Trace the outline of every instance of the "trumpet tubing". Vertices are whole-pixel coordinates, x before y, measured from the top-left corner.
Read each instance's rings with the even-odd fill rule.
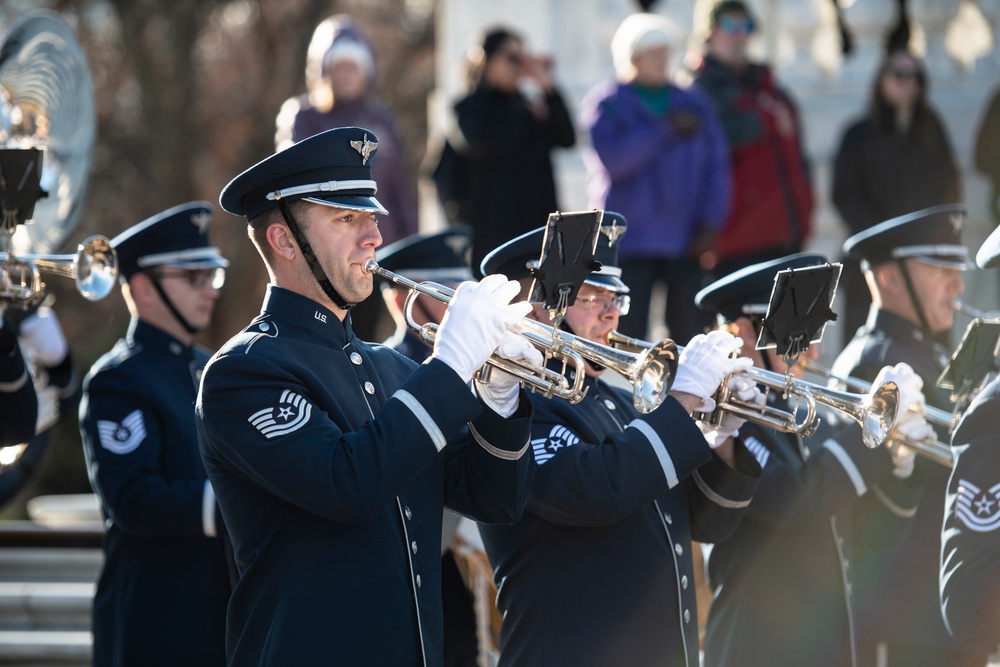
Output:
[[[816,404],[823,404],[854,419],[861,425],[865,444],[872,448],[884,443],[890,437],[898,409],[898,389],[894,383],[884,383],[869,400],[867,393],[857,394],[835,390],[770,371],[752,367],[745,375],[768,390],[779,390],[796,398],[792,409],[782,410],[767,405],[759,406],[742,402],[729,393],[727,380],[723,382],[716,398],[717,410],[728,412],[767,427],[807,437],[819,426]],[[609,337],[610,344],[641,349],[649,342],[612,331]],[[798,417],[802,405],[805,409],[804,417]]]
[[[986,321],[995,321],[1000,320],[1000,311],[983,311],[961,301],[956,299],[952,304],[954,310],[974,319],[980,319]]]
[[[543,349],[547,357],[562,359],[564,372],[558,373],[545,368],[540,370],[493,355],[486,363],[512,374],[530,387],[548,396],[557,396],[573,403],[579,402],[586,394],[584,360],[611,369],[625,377],[633,388],[633,404],[640,413],[646,414],[657,408],[665,400],[675,373],[677,360],[677,348],[671,340],[660,341],[637,353],[626,352],[585,339],[528,318],[522,318],[513,326],[513,331]],[[416,297],[422,294],[446,303],[450,302],[455,293],[454,289],[432,282],[418,283],[379,266],[375,260],[369,259],[362,264],[365,271],[382,277],[410,291],[404,309],[408,326],[415,331],[426,341],[432,343],[436,339],[437,325],[431,323],[420,325],[413,320],[412,309]],[[565,375],[569,366],[573,367],[575,375],[572,385]]]

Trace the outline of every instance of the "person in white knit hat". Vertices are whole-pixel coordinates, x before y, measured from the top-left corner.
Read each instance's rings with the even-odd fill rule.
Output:
[[[621,212],[630,222],[630,232],[619,248],[623,275],[632,288],[632,311],[622,319],[622,331],[634,337],[647,338],[650,298],[655,282],[667,283],[666,323],[672,338],[689,341],[711,322],[694,305],[694,295],[707,281],[704,267],[710,264],[715,237],[729,212],[729,173],[728,150],[720,123],[707,99],[671,82],[668,68],[671,58],[678,57],[684,41],[675,24],[664,16],[641,12],[625,18],[610,43],[617,79],[597,85],[584,99],[580,123],[589,129],[592,147],[584,155],[589,177],[589,206]]]

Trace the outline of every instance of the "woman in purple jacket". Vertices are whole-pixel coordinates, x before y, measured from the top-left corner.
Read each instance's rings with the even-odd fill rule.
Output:
[[[656,281],[664,281],[668,288],[666,319],[671,337],[684,342],[702,331],[709,321],[694,305],[694,296],[705,281],[705,270],[712,267],[715,238],[728,212],[730,183],[728,150],[721,126],[708,101],[695,91],[671,84],[667,73],[671,50],[682,43],[672,22],[655,14],[633,14],[624,20],[610,43],[618,80],[601,84],[589,92],[582,106],[582,124],[589,129],[592,147],[583,154],[588,168],[590,206],[621,212],[630,222],[630,233],[620,246],[623,275],[632,287],[632,312],[621,321],[624,333],[646,338],[651,290]]]

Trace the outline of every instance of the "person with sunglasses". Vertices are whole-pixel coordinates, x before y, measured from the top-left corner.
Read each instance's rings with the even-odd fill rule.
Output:
[[[552,58],[530,53],[521,34],[507,27],[495,26],[488,29],[470,50],[467,66],[467,95],[455,103],[442,157],[445,161],[436,168],[435,182],[451,224],[468,224],[474,231],[471,264],[475,272],[486,253],[508,239],[545,223],[550,212],[559,210],[556,185],[551,159],[552,149],[573,147],[575,140],[575,130],[565,102],[555,82]]]
[[[210,205],[197,201],[170,208],[124,231],[111,242],[118,255],[122,294],[133,319],[125,336],[94,364],[85,380],[80,412],[80,426],[88,474],[105,518],[104,561],[93,605],[94,664],[103,666],[146,665],[225,665],[226,607],[230,592],[230,575],[222,519],[200,455],[193,409],[201,375],[210,355],[194,341],[210,322],[228,262],[209,242]]]
[[[831,199],[850,234],[857,234],[884,220],[937,205],[961,201],[961,179],[951,144],[943,123],[927,99],[927,73],[920,59],[906,50],[896,49],[886,55],[875,76],[866,113],[849,124],[842,135],[834,163]],[[842,328],[845,344],[865,322],[871,299],[858,261],[845,257],[841,286],[845,304]]]
[[[587,394],[577,403],[531,393],[534,412],[530,438],[537,465],[524,516],[514,525],[479,525],[499,590],[498,607],[502,613],[500,667],[566,665],[652,667],[653,665],[699,665],[698,615],[692,541],[723,541],[739,524],[762,472],[750,452],[734,438],[743,420],[735,419],[724,429],[702,431],[688,413],[705,403],[729,374],[748,367],[750,359],[729,357],[741,345],[738,338],[722,331],[694,337],[682,354],[669,396],[653,411],[642,415],[633,405],[631,392],[601,378],[604,368],[585,361]],[[618,213],[604,212],[595,257],[601,267],[587,276],[561,327],[582,339],[604,344],[630,305],[617,257],[620,240],[628,225]],[[536,229],[497,248],[484,259],[482,272],[501,271],[528,287],[530,264],[539,257],[545,228]],[[761,396],[752,382],[737,377],[730,386],[750,402]],[[544,304],[533,304],[533,318],[552,324]],[[549,367],[558,371],[562,364],[555,359]]]
[[[732,167],[732,196],[729,214],[717,239],[715,250],[717,262],[713,273],[719,278],[745,266],[799,252],[810,233],[814,201],[798,112],[790,95],[778,83],[770,65],[749,61],[748,45],[758,26],[746,3],[741,0],[723,0],[712,7],[709,19],[709,29],[703,60],[694,73],[695,84],[710,98],[719,116],[728,141]]]

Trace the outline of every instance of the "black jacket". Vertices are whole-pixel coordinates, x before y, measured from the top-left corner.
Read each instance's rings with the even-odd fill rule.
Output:
[[[588,378],[589,394],[578,404],[531,395],[536,408],[531,439],[538,465],[525,516],[515,526],[480,526],[499,590],[498,605],[503,615],[500,664],[504,666],[694,666],[698,664],[698,628],[691,541],[718,541],[729,536],[743,516],[761,471],[748,451],[737,445],[738,472],[712,454],[703,436],[678,402],[670,398],[655,412],[641,417],[632,406],[630,394]]]
[[[454,105],[457,129],[447,138],[460,157],[462,184],[457,188],[465,193],[460,200],[457,222],[471,226],[474,231],[472,262],[473,271],[477,272],[483,257],[492,249],[521,234],[546,224],[548,214],[558,210],[555,183],[550,155],[553,147],[570,147],[576,142],[573,123],[560,94],[554,90],[544,97],[548,115],[541,119],[532,112],[526,99],[520,94],[508,94],[484,85]]]
[[[0,421],[0,447],[9,446],[27,442],[35,433],[38,408],[37,399],[31,377],[28,371],[15,334],[10,324],[5,322],[0,328],[0,405],[2,417]]]
[[[481,521],[510,523],[520,518],[535,465],[528,446],[531,404],[523,393],[519,410],[509,421],[484,407],[448,365],[436,360],[420,366],[388,348],[356,339],[349,324],[307,297],[271,285],[260,316],[221,349],[206,368],[196,411],[203,456],[232,538],[239,577],[230,602],[227,647],[230,665],[394,665],[438,665],[442,663],[441,560],[442,507],[446,506]]]
[[[156,327],[137,320],[125,338],[94,364],[85,382],[80,410],[80,425],[89,477],[105,516],[104,562],[93,607],[94,664],[100,667],[141,665],[224,665],[225,614],[230,588],[221,521],[199,452],[193,411],[198,383],[209,354],[200,349],[188,347]]]

